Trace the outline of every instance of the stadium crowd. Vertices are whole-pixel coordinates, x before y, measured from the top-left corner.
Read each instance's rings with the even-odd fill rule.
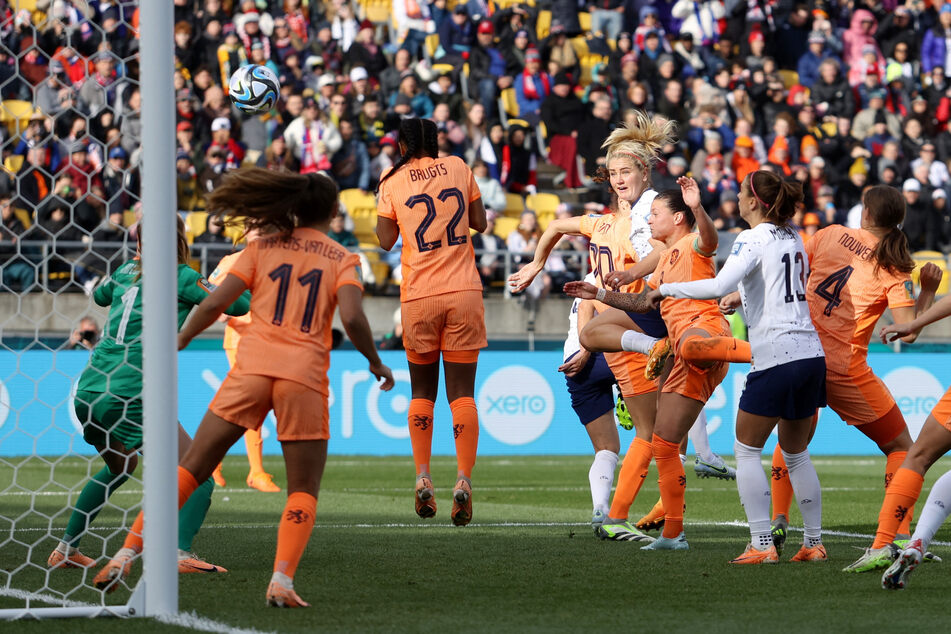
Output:
[[[679,141],[663,149],[664,160],[653,176],[655,190],[671,187],[682,174],[691,173],[701,184],[702,202],[723,232],[746,228],[737,211],[737,186],[749,172],[764,168],[803,183],[806,201],[795,220],[806,236],[831,223],[858,226],[863,188],[880,182],[901,189],[908,207],[903,229],[913,250],[950,250],[951,83],[944,71],[951,61],[951,3],[884,0],[836,1],[739,0],[539,0],[532,5],[502,0],[359,0],[175,0],[177,195],[181,214],[199,213],[224,172],[248,164],[306,173],[325,169],[342,188],[371,192],[398,154],[395,132],[402,118],[425,117],[437,122],[441,153],[461,156],[474,168],[490,218],[489,228],[475,240],[485,285],[503,280],[501,252],[530,253],[545,221],[558,215],[583,213],[611,203],[597,173],[605,165],[600,144],[617,124],[632,120],[634,108],[678,122]],[[69,285],[90,288],[118,259],[139,208],[140,113],[137,6],[131,0],[36,0],[33,11],[0,0],[0,95],[4,99],[0,247],[4,292]],[[226,95],[229,75],[245,62],[266,65],[280,76],[282,97],[275,111],[251,118],[236,112]],[[552,259],[540,292],[578,275],[587,245],[567,238],[558,248],[577,256]],[[202,227],[189,222],[196,244],[223,245],[213,259],[225,254],[232,238],[216,223],[199,216]],[[562,205],[543,214],[506,194],[532,195],[542,186],[562,196]],[[350,217],[333,228],[335,238],[356,250],[365,241]],[[391,255],[384,276],[399,268]],[[545,183],[541,167],[556,175]]]

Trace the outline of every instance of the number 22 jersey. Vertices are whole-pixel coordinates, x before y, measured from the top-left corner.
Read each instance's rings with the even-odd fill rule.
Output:
[[[378,215],[396,221],[399,226],[402,239],[401,265],[402,269],[401,300],[406,301],[459,291],[474,290],[483,291],[471,243],[468,212],[470,204],[482,197],[471,171],[459,157],[412,159],[383,182],[379,190]]]
[[[915,304],[912,281],[908,274],[899,272],[892,273],[881,267],[876,273],[873,253],[880,239],[864,229],[850,229],[840,225],[833,225],[816,232],[805,246],[811,269],[806,294],[812,319],[819,334],[826,355],[827,371],[846,376],[866,364],[868,344],[876,324],[886,308],[910,307]]]

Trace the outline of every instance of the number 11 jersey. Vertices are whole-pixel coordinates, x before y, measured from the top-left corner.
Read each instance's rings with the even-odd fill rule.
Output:
[[[869,340],[876,324],[886,308],[908,307],[915,304],[912,281],[908,274],[899,272],[892,273],[883,268],[876,270],[873,253],[879,241],[873,234],[862,229],[850,229],[840,225],[832,225],[817,232],[804,247],[810,261],[811,272],[806,293],[810,312],[826,353],[828,371],[843,375],[853,374],[856,369],[865,366]]]
[[[476,266],[473,248],[469,236],[469,204],[482,197],[471,171],[460,158],[452,156],[434,159],[426,157],[411,160],[383,182],[379,190],[378,215],[396,221],[399,226],[402,239],[401,263],[402,269],[401,300],[405,301],[465,290],[482,290],[482,283]]]

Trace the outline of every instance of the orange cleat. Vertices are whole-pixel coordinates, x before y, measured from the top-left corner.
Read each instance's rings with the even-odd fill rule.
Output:
[[[652,509],[635,524],[636,528],[643,531],[656,530],[663,528],[665,521],[665,510],[662,501],[658,500]]]
[[[767,549],[759,550],[753,547],[752,544],[749,544],[743,554],[729,562],[733,564],[773,564],[778,563],[779,559],[775,547],[771,544]]]
[[[220,463],[213,472],[212,477],[214,482],[216,486],[221,487],[225,487],[227,483],[222,473],[222,468]]]
[[[421,476],[417,479],[415,493],[415,509],[418,516],[425,519],[435,517],[437,509],[434,489],[430,477],[426,476]]]
[[[649,381],[655,380],[662,374],[665,363],[672,353],[672,347],[668,338],[664,337],[656,342],[649,353],[643,376]]]
[[[826,550],[822,544],[819,544],[814,547],[810,548],[803,545],[799,551],[789,560],[793,562],[823,562],[828,560]]]
[[[273,475],[263,472],[253,474],[249,474],[246,480],[248,486],[257,490],[264,492],[279,492],[282,490],[273,481]]]
[[[301,599],[292,588],[288,588],[273,580],[269,585],[267,592],[266,599],[267,605],[271,607],[280,607],[291,608],[310,607],[310,604]]]
[[[69,553],[66,554],[57,549],[52,552],[48,558],[47,564],[51,568],[90,568],[96,564],[95,560],[82,554],[77,548],[69,548]]]
[[[122,548],[97,574],[94,579],[94,584],[98,589],[103,590],[107,593],[111,593],[118,587],[119,583],[125,580],[131,571],[134,554],[128,549]]]
[[[472,505],[471,498],[472,494],[470,482],[465,478],[460,478],[455,487],[453,494],[453,503],[451,511],[451,519],[454,525],[459,526],[464,526],[471,522],[472,514]]]

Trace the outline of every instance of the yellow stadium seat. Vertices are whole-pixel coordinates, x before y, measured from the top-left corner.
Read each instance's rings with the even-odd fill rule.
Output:
[[[552,15],[550,10],[540,10],[536,19],[536,34],[539,41],[543,40],[549,35]]]
[[[223,231],[223,235],[231,240],[233,244],[240,244],[244,242],[245,227],[238,225],[226,225]]]
[[[780,78],[782,79],[784,86],[787,90],[793,86],[799,84],[799,77],[798,72],[792,70],[780,69],[776,71]]]
[[[18,155],[12,154],[5,159],[3,164],[5,169],[12,174],[16,174],[22,166],[25,157],[22,155]]]
[[[580,56],[581,73],[580,84],[585,86],[591,82],[593,74],[593,70],[596,65],[601,63],[608,64],[608,58],[597,54],[588,53],[581,57]]]
[[[556,194],[542,193],[539,193],[526,196],[526,207],[534,211],[539,218],[544,214],[549,214],[554,215],[557,208],[561,203],[560,199]]]
[[[26,209],[20,208],[14,208],[14,213],[24,226],[25,228],[29,228],[33,223],[32,217],[30,212]]]
[[[916,285],[920,285],[920,271],[923,266],[929,262],[934,264],[941,269],[943,276],[936,292],[937,295],[943,295],[948,293],[949,289],[949,270],[946,257],[943,253],[936,251],[919,251],[912,254],[916,267],[911,275],[913,281]]]
[[[583,36],[578,36],[571,39],[570,41],[579,59],[589,54],[589,50],[586,38]]]
[[[0,121],[6,124],[12,135],[18,135],[27,125],[30,117],[34,111],[33,103],[29,101],[11,99],[2,101],[2,108],[0,108]]]
[[[580,26],[583,33],[589,33],[591,30],[591,14],[587,12],[578,12],[578,17]]]
[[[188,234],[194,239],[201,235],[206,231],[208,214],[207,212],[195,211],[188,214],[186,218],[186,229]]]
[[[426,52],[430,58],[434,58],[438,49],[440,44],[439,37],[438,33],[432,33],[426,37],[424,43]]]
[[[390,22],[392,11],[392,5],[391,0],[370,0],[365,7],[366,18],[375,24],[385,24]]]
[[[126,227],[131,227],[137,222],[137,218],[135,212],[130,210],[123,211],[123,225]]]
[[[518,218],[525,209],[525,202],[520,194],[508,192],[506,195],[506,205],[504,211],[504,215]]]
[[[502,110],[511,117],[519,117],[520,112],[516,96],[515,88],[507,88],[500,92],[500,100]]]
[[[553,212],[546,212],[537,214],[537,218],[539,227],[542,231],[546,230],[550,222],[554,220],[556,216]]]
[[[375,208],[367,208],[363,207],[355,211],[350,214],[354,224],[353,232],[361,243],[371,244],[375,248],[379,247],[379,243],[376,234],[376,229],[377,217]]]
[[[496,219],[494,234],[504,240],[506,240],[509,234],[516,230],[520,221],[518,218],[514,218],[503,216]]]

